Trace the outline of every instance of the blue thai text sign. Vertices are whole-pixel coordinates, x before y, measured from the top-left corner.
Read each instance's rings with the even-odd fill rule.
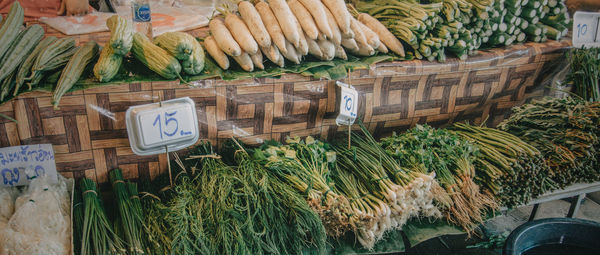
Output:
[[[57,173],[53,149],[51,144],[39,144],[35,145],[26,145],[0,148],[0,186],[19,186],[28,184],[34,178],[45,175],[49,177],[51,181],[57,182]]]

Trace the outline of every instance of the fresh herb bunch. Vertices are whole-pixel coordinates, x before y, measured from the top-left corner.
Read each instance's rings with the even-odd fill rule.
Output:
[[[254,159],[240,146],[232,156],[237,165],[231,166],[224,163],[219,156],[215,154],[209,143],[201,143],[185,161],[176,157],[174,164],[183,170],[176,174],[176,185],[167,192],[161,192],[160,199],[144,197],[143,202],[148,220],[156,221],[149,225],[152,247],[157,254],[268,254],[272,253],[299,254],[306,248],[314,248],[320,253],[325,253],[326,233],[318,214],[313,211],[302,196],[293,188],[261,165],[258,161]]]
[[[550,171],[540,152],[530,144],[509,133],[496,129],[459,123],[455,123],[452,129],[455,133],[477,146],[481,152],[475,161],[476,169],[476,179],[477,183],[491,192],[503,205],[511,207],[527,203],[530,200],[556,187],[550,176]]]
[[[544,156],[551,170],[552,178],[561,188],[576,182],[588,182],[600,180],[600,165],[598,161],[598,152],[600,129],[600,103],[590,103],[578,98],[568,97],[570,98],[546,98],[539,100],[535,100],[531,103],[513,108],[513,114],[506,120],[500,124],[499,128],[517,136],[537,148]]]
[[[106,215],[94,181],[86,178],[83,178],[80,183],[83,199],[84,207],[81,244],[81,254],[85,255],[90,254],[125,254],[126,252],[125,246],[123,242],[115,233]]]
[[[571,70],[567,77],[567,82],[572,84],[574,93],[587,101],[594,102],[600,102],[600,48],[590,48],[588,49],[583,48],[579,49],[572,49],[568,55]]]
[[[475,175],[474,164],[480,152],[476,146],[448,130],[436,129],[426,125],[419,125],[402,134],[394,134],[390,137],[382,139],[381,146],[392,156],[397,159],[401,166],[418,171],[425,171],[434,172],[439,183],[446,191],[451,200],[443,199],[439,205],[443,210],[448,221],[454,223],[468,231],[472,231],[476,224],[483,222],[488,208],[494,209],[498,206],[490,195],[479,190],[479,186],[474,183],[473,179]]]
[[[145,254],[146,248],[144,238],[144,222],[143,215],[141,211],[141,207],[136,207],[133,203],[140,199],[137,196],[137,186],[131,186],[132,189],[130,193],[130,183],[126,183],[123,178],[122,171],[119,169],[115,169],[109,172],[109,179],[112,184],[113,194],[114,194],[120,222],[120,229],[123,233],[122,237],[126,243],[127,248],[129,254]]]
[[[361,131],[352,133],[351,140],[351,148],[348,150],[348,139],[338,139],[334,145],[337,155],[338,168],[333,171],[332,178],[336,184],[336,189],[350,199],[352,207],[355,213],[351,219],[356,227],[355,233],[360,243],[367,248],[372,248],[375,242],[380,239],[387,230],[399,228],[412,216],[436,216],[440,213],[433,205],[433,193],[432,188],[437,185],[432,176],[416,171],[407,171],[399,166],[396,161],[385,152],[362,124]]]
[[[336,238],[341,236],[353,228],[349,218],[352,213],[348,199],[344,195],[340,195],[334,190],[330,175],[330,169],[335,166],[336,155],[328,144],[309,136],[304,139],[297,137],[287,139],[287,146],[275,141],[267,141],[252,153],[253,157],[278,176],[284,181],[295,187],[300,194],[304,195],[308,203],[319,215],[326,229],[328,236]]]

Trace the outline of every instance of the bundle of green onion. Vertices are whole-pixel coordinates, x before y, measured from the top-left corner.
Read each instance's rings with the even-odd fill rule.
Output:
[[[587,49],[583,48],[581,49],[573,49],[569,52],[568,57],[571,69],[567,77],[567,82],[573,86],[573,92],[587,101],[594,102],[600,102],[600,48],[589,48]]]
[[[513,108],[513,114],[499,125],[500,129],[515,135],[532,145],[542,152],[549,166],[552,170],[552,179],[561,187],[577,182],[588,182],[600,179],[600,165],[598,161],[599,138],[600,134],[600,103],[589,103],[582,99],[569,97],[570,98],[547,98],[535,100],[528,104]]]
[[[512,207],[526,203],[530,200],[557,187],[550,177],[550,171],[540,152],[535,147],[513,135],[497,129],[458,123],[451,129],[456,133],[478,147],[481,153],[475,162],[476,168],[476,181],[491,192],[502,204],[508,207]]]
[[[269,141],[259,148],[255,150],[252,157],[264,164],[271,172],[276,174],[283,180],[296,188],[299,193],[304,195],[308,203],[319,215],[326,229],[328,236],[336,238],[341,236],[345,233],[353,228],[349,219],[352,213],[348,199],[343,195],[338,194],[334,189],[334,184],[330,178],[330,169],[335,166],[335,162],[336,156],[334,151],[330,150],[329,145],[313,138],[309,136],[303,140],[298,137],[286,139],[287,145],[283,145],[274,141]]]
[[[94,181],[83,177],[80,184],[82,192],[84,208],[82,227],[81,248],[81,254],[85,255],[104,254],[125,254],[127,251],[123,242],[114,232],[106,215]]]
[[[469,142],[446,130],[440,129],[434,129],[428,126],[418,126],[402,134],[395,134],[390,137],[382,139],[382,147],[404,167],[418,171],[425,171],[434,172],[437,180],[446,192],[445,196],[437,196],[438,205],[443,211],[448,221],[454,223],[468,231],[472,231],[475,226],[483,221],[488,209],[498,207],[491,196],[479,190],[479,186],[472,181],[475,176],[474,163],[479,153],[478,149]]]
[[[144,235],[144,220],[137,192],[137,185],[134,183],[127,183],[124,181],[122,173],[120,169],[115,169],[109,172],[109,179],[112,184],[113,192],[115,199],[119,217],[121,223],[119,227],[123,233],[123,238],[126,243],[127,249],[129,254],[146,254],[146,247]]]
[[[332,178],[336,184],[335,188],[342,194],[346,195],[350,200],[355,215],[352,219],[356,227],[355,233],[360,243],[367,248],[373,247],[374,243],[382,237],[385,231],[402,227],[411,216],[438,216],[439,212],[433,204],[433,195],[432,187],[436,186],[433,176],[414,171],[407,171],[399,166],[379,145],[365,128],[361,125],[361,131],[351,135],[351,149],[347,149],[347,140],[342,139],[336,142],[335,147],[337,154],[338,167],[332,174]]]

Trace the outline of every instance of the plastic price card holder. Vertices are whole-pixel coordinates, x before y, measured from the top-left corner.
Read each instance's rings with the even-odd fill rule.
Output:
[[[184,97],[156,103],[134,106],[130,107],[126,112],[126,124],[131,148],[136,155],[151,155],[163,153],[170,151],[176,151],[195,144],[199,138],[198,121],[194,102],[188,97]]]
[[[593,47],[600,47],[600,13],[596,12],[581,12],[579,11],[575,13],[573,23],[573,28],[572,43],[575,48],[586,47],[586,48]]]
[[[352,125],[357,118],[358,104],[358,93],[354,87],[350,85],[337,81],[336,83],[340,88],[340,110],[339,114],[336,119],[336,125]]]

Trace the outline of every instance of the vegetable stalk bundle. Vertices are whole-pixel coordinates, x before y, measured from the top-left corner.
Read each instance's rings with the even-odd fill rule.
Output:
[[[212,150],[210,144],[205,143],[198,146],[195,152],[186,161],[176,160],[182,171],[176,175],[176,184],[172,191],[163,195],[161,201],[154,199],[143,203],[151,208],[146,208],[149,219],[154,219],[158,222],[148,228],[155,232],[163,225],[166,237],[156,234],[152,235],[156,241],[154,246],[165,253],[178,254],[249,254],[282,253],[299,254],[305,248],[313,247],[323,254],[326,243],[326,233],[318,214],[313,211],[302,196],[293,188],[265,168],[257,161],[251,159],[248,153],[240,147],[235,154],[237,166],[226,165]],[[162,248],[155,244],[168,246]]]
[[[490,195],[479,190],[479,186],[472,180],[475,176],[474,163],[479,152],[471,143],[448,131],[420,125],[400,135],[395,134],[390,137],[382,139],[382,147],[404,167],[418,171],[425,171],[434,172],[437,180],[447,193],[446,196],[438,196],[438,205],[443,211],[448,221],[456,224],[468,231],[472,230],[476,223],[482,222],[488,208],[493,209],[498,206]]]
[[[122,173],[120,169],[115,169],[108,173],[111,181],[121,224],[121,227],[124,234],[124,240],[128,249],[128,254],[145,254],[146,248],[144,237],[144,222],[143,215],[137,194],[137,186],[133,183],[126,183],[123,179]]]
[[[116,235],[105,213],[94,181],[84,178],[80,182],[83,199],[84,207],[82,231],[81,244],[81,254],[124,254],[126,250],[122,240]]]
[[[299,193],[304,195],[308,203],[319,215],[326,229],[328,236],[336,238],[341,236],[345,233],[353,228],[349,218],[352,214],[349,201],[345,196],[339,194],[333,190],[334,185],[330,180],[330,168],[335,165],[335,152],[330,150],[328,145],[309,136],[303,140],[298,137],[286,139],[287,145],[283,145],[276,142],[268,142],[253,152],[253,158],[257,159],[265,165],[271,172],[275,173],[292,186],[296,188]]]
[[[598,149],[600,130],[600,103],[591,103],[575,98],[544,98],[522,106],[513,108],[513,114],[506,120],[500,124],[499,128],[517,136],[534,146],[543,154],[552,172],[552,179],[561,187],[577,182],[590,182],[600,179],[598,157]]]
[[[453,131],[463,138],[476,145],[481,153],[475,162],[477,171],[476,178],[477,182],[491,192],[504,205],[510,207],[526,203],[530,200],[554,188],[555,186],[549,175],[550,171],[542,157],[541,153],[534,147],[515,136],[501,130],[458,123],[453,126]]]
[[[574,93],[588,101],[595,102],[600,102],[600,48],[595,48],[585,49],[572,49],[569,53],[569,62],[571,66],[571,70],[567,77],[568,82],[572,84]]]
[[[347,143],[343,141],[337,142],[335,146],[337,157],[338,167],[332,176],[338,190],[349,198],[356,217],[352,218],[356,227],[355,232],[360,243],[367,248],[371,248],[375,242],[381,238],[386,230],[400,228],[410,217],[422,215],[427,216],[438,216],[439,212],[433,204],[434,195],[434,189],[437,185],[432,175],[428,175],[420,172],[407,171],[399,166],[394,159],[388,156],[362,125],[360,134],[353,133],[351,141],[353,148],[347,149]]]

